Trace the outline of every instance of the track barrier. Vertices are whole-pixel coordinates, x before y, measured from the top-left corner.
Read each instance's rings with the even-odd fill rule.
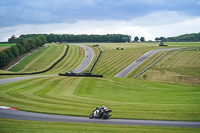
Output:
[[[101,49],[100,52],[97,58],[92,66],[89,71],[89,73],[91,73],[93,69],[96,64],[102,53]]]
[[[103,77],[103,75],[93,75],[90,73],[66,73],[64,74],[59,74],[59,76],[69,76],[82,77]]]

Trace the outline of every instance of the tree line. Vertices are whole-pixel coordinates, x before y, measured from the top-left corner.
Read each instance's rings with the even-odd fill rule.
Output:
[[[140,40],[141,41],[139,42],[145,42],[145,38],[144,37],[140,37],[140,39],[139,38],[137,35],[135,38],[134,36],[134,40],[132,41],[137,42]]]
[[[47,42],[46,37],[42,35],[38,35],[30,37],[21,37],[17,38],[13,35],[10,39],[9,37],[9,42],[16,43],[16,45],[12,46],[1,51],[0,52],[0,68],[2,68],[13,59],[16,57],[18,57],[20,55],[30,51],[30,50],[34,49],[43,45]]]
[[[196,42],[200,41],[200,32],[198,33],[184,34],[179,36],[173,37],[166,37],[168,38],[162,37],[157,37],[154,39],[158,41],[159,40],[165,42]]]
[[[79,35],[69,34],[41,34],[39,35],[43,35],[45,36],[48,43],[57,42],[130,42],[131,40],[131,36],[127,35],[119,34],[115,34],[99,35],[89,35],[83,34]],[[39,34],[28,34],[26,35],[20,35],[19,38],[24,37],[22,38],[33,37]],[[18,40],[18,38],[16,38],[12,37],[7,40],[10,42],[14,42]]]

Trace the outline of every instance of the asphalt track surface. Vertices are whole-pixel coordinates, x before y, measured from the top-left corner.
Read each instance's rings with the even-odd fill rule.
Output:
[[[49,114],[35,113],[20,111],[8,110],[4,109],[0,109],[0,118],[4,118],[22,120],[43,121],[60,122],[79,123],[86,123],[105,124],[124,125],[133,125],[152,126],[158,126],[177,127],[187,127],[196,128],[200,128],[200,122],[192,122],[174,121],[165,121],[147,120],[137,120],[119,119],[106,119],[108,120],[100,119],[90,119],[87,117],[77,117],[71,116],[55,115]]]
[[[88,67],[92,60],[94,56],[93,52],[91,48],[85,45],[78,44],[74,44],[79,46],[83,48],[84,48],[85,52],[85,58],[81,64],[75,69],[74,68],[73,73],[80,73],[84,71],[84,69],[86,69]]]
[[[0,85],[3,84],[17,81],[22,80],[28,79],[31,78],[41,77],[52,76],[56,76],[54,75],[41,75],[37,76],[33,76],[19,77],[12,78],[4,79],[0,79]]]
[[[177,48],[170,48],[166,49],[158,49],[152,50],[146,53],[139,58],[131,64],[124,69],[114,76],[115,77],[123,77],[121,78],[125,77],[133,70],[143,62],[151,56],[156,53],[162,51],[170,50],[179,49]]]

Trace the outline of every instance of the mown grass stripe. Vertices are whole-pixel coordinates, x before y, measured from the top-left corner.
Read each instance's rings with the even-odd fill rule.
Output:
[[[50,66],[54,60],[55,60],[60,56],[60,52],[62,52],[58,50],[60,50],[64,51],[64,49],[59,49],[59,47],[61,47],[63,48],[63,45],[53,44],[48,44],[49,46],[48,48],[44,49],[33,54],[23,60],[10,70],[12,71],[19,72],[29,72],[42,70]],[[49,58],[50,56],[48,55],[51,55],[51,58]],[[34,63],[31,63],[32,62]]]

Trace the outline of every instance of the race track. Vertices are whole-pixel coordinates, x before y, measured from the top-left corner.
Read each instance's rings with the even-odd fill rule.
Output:
[[[90,119],[87,117],[79,117],[71,116],[55,115],[49,114],[35,113],[20,111],[8,110],[4,109],[0,109],[0,118],[4,118],[22,120],[43,121],[60,122],[79,123],[89,123],[102,124],[106,124],[125,125],[133,125],[152,126],[158,126],[177,127],[185,127],[200,128],[200,122],[192,122],[174,121],[165,121],[147,120],[137,120],[119,119],[106,119],[108,120],[100,119]]]
[[[73,73],[80,73],[84,71],[84,69],[86,69],[88,67],[92,60],[94,55],[92,49],[89,47],[85,45],[78,44],[74,44],[79,46],[83,48],[84,48],[85,52],[85,58],[81,64],[75,69],[74,68]]]
[[[121,78],[125,77],[133,70],[143,62],[151,56],[156,53],[162,51],[170,50],[179,49],[177,48],[170,48],[166,49],[158,49],[152,50],[146,53],[139,58],[131,64],[124,69],[114,76],[115,77],[123,77]]]
[[[148,120],[141,120],[121,119],[111,119],[113,118],[107,120],[99,119],[90,119],[87,117],[80,117],[70,116],[58,115],[48,114],[36,113],[20,111],[10,110],[4,109],[0,109],[0,118],[4,118],[22,120],[44,121],[60,122],[79,123],[88,123],[103,124],[107,124],[126,125],[134,125],[153,126],[158,126],[177,127],[185,127],[200,128],[200,122],[176,121],[168,121]],[[74,70],[74,72],[80,72],[86,68],[89,64],[91,61],[93,57],[93,53],[89,47],[82,45],[86,51],[86,55],[85,59],[79,67]],[[0,80],[0,84],[4,84],[6,83],[13,82],[30,78],[40,77],[47,76],[54,76],[52,75],[42,75],[40,76],[35,76],[19,77],[6,79],[2,79]],[[143,58],[141,57],[136,61],[140,62],[146,59],[144,57],[149,57],[155,53],[167,49],[163,49],[161,50],[157,50],[151,51],[143,55]],[[166,50],[170,50],[172,49],[168,49]],[[114,111],[113,114],[114,116]]]

